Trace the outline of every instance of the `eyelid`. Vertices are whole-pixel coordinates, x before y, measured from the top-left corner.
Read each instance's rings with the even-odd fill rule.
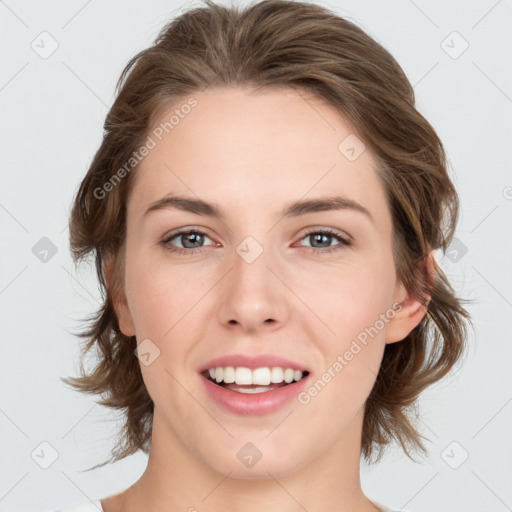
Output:
[[[315,233],[324,233],[335,236],[341,238],[348,243],[353,243],[353,238],[347,233],[334,228],[319,226],[312,226],[314,227],[307,228],[307,230],[301,237],[301,239],[308,235]]]
[[[207,228],[201,226],[191,225],[186,227],[177,228],[166,233],[162,238],[163,240],[171,238],[179,234],[191,232],[198,232],[205,235],[209,236],[211,238],[208,232]]]

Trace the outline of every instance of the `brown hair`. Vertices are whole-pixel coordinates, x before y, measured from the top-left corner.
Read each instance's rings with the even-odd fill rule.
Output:
[[[397,276],[411,294],[428,306],[426,315],[403,341],[386,345],[381,368],[366,404],[362,437],[362,453],[367,461],[380,459],[385,445],[396,439],[410,458],[411,448],[427,452],[411,418],[420,392],[446,375],[463,356],[466,346],[466,321],[472,321],[440,267],[434,262],[434,274],[427,279],[421,263],[432,248],[445,251],[454,234],[458,213],[458,195],[448,175],[444,149],[434,129],[415,108],[414,90],[394,57],[360,28],[321,6],[298,1],[266,0],[244,7],[226,7],[204,0],[204,6],[189,10],[165,26],[153,45],[134,56],[125,67],[117,84],[117,96],[104,124],[104,138],[75,197],[70,222],[70,241],[75,265],[92,253],[104,300],[85,331],[78,334],[85,339],[80,363],[81,377],[62,379],[80,391],[101,395],[101,404],[125,412],[126,420],[110,461],[116,461],[139,450],[149,453],[153,412],[153,404],[142,378],[139,362],[134,355],[137,340],[120,332],[112,300],[123,289],[123,260],[127,200],[136,169],[115,175],[144,143],[156,117],[177,100],[209,86],[249,86],[257,89],[289,87],[318,96],[351,122],[375,156],[393,220],[393,247]],[[94,346],[100,360],[90,372],[83,369],[83,358]],[[111,286],[107,280],[105,264],[110,260],[115,262]]]

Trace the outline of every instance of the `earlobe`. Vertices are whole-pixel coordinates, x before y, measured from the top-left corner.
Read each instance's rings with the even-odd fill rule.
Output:
[[[127,302],[123,287],[120,281],[122,277],[118,275],[120,269],[115,270],[115,264],[112,257],[105,260],[105,275],[107,286],[113,305],[121,332],[126,336],[135,336],[135,330]]]
[[[413,329],[418,326],[427,313],[430,297],[426,296],[426,305],[422,304],[420,300],[409,293],[400,282],[397,286],[397,291],[395,295],[395,300],[400,305],[396,309],[396,314],[389,323],[386,330],[386,343],[393,343],[401,341],[406,338]],[[434,275],[434,256],[432,251],[428,257],[423,260],[421,264],[425,277],[428,282],[432,282]]]

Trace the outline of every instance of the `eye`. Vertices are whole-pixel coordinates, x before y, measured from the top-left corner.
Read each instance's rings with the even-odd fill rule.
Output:
[[[322,254],[329,253],[346,247],[351,246],[352,242],[349,238],[331,229],[314,229],[307,232],[305,236],[300,240],[309,239],[310,243],[315,244],[325,245],[329,246],[333,239],[337,239],[339,243],[330,247],[311,247],[315,253]]]
[[[187,228],[172,233],[165,237],[161,242],[164,247],[171,252],[183,255],[190,255],[200,251],[204,243],[205,238],[210,239],[205,232],[198,229]],[[329,253],[350,246],[352,243],[350,239],[342,234],[330,229],[312,229],[305,234],[301,240],[308,239],[313,244],[327,245],[323,247],[311,247],[314,252],[320,254]],[[177,247],[173,241],[175,239],[181,242],[181,247]],[[338,240],[337,244],[329,247],[333,240]],[[209,245],[216,245],[214,243]]]
[[[161,242],[167,250],[180,254],[185,254],[189,255],[200,251],[205,238],[209,238],[206,233],[200,230],[187,228],[172,233],[164,238]],[[181,247],[177,247],[170,241],[176,239],[182,243]]]

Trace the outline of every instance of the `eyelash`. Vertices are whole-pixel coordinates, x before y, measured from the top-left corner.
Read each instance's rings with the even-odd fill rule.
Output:
[[[311,248],[315,254],[326,254],[352,245],[352,241],[333,230],[327,228],[325,229],[313,229],[304,234],[301,240],[313,234],[319,234],[331,236],[337,239],[340,243],[334,246],[326,248]],[[180,235],[193,233],[196,234],[203,235],[209,238],[205,232],[198,229],[186,229],[177,231],[164,238],[161,243],[171,252],[183,255],[190,255],[199,251],[203,248],[202,247],[190,249],[177,248],[171,245],[170,241]]]

